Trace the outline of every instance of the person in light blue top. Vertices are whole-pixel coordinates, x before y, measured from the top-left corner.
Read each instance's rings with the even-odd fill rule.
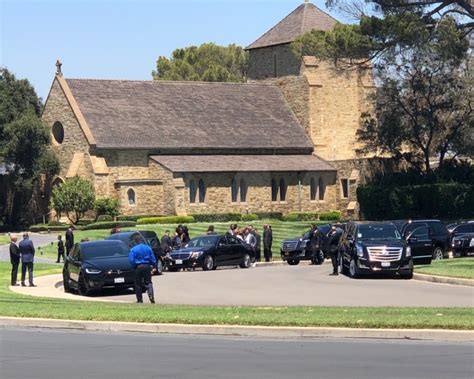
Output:
[[[137,299],[137,303],[143,303],[142,287],[144,286],[146,289],[151,303],[155,303],[153,285],[151,277],[152,270],[156,270],[156,266],[157,262],[152,250],[144,241],[142,237],[137,234],[134,239],[136,245],[130,250],[128,259],[134,271],[135,291]]]

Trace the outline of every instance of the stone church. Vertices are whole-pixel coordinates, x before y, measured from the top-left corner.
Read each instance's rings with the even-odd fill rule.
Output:
[[[248,47],[250,64],[247,84],[226,83],[72,79],[64,78],[59,65],[47,99],[42,118],[51,128],[53,147],[61,161],[61,172],[53,184],[58,184],[77,175],[88,179],[94,186],[97,197],[114,197],[119,199],[122,214],[145,214],[182,215],[216,212],[316,212],[339,210],[346,215],[357,215],[358,209],[355,191],[360,175],[356,138],[360,115],[368,106],[366,95],[374,88],[370,69],[339,72],[333,64],[306,57],[299,59],[293,54],[290,45],[300,35],[311,30],[329,30],[338,21],[306,1]]]

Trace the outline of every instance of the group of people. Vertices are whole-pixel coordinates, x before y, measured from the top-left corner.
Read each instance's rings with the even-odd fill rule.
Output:
[[[243,228],[239,228],[237,224],[231,224],[227,234],[234,236],[238,238],[244,242],[252,248],[255,252],[256,262],[261,262],[261,252],[262,236],[258,232],[258,230],[251,225]],[[263,238],[264,256],[265,262],[270,262],[272,258],[272,251],[271,251],[273,239],[273,235],[272,231],[271,226],[266,224],[263,231]]]
[[[176,227],[173,237],[171,237],[169,230],[166,230],[164,235],[161,238],[161,248],[164,253],[169,253],[171,250],[183,247],[190,241],[189,231],[187,226],[181,224]]]
[[[313,224],[311,226],[309,240],[310,238],[310,243],[312,263],[322,263],[320,262],[315,262],[319,260],[324,260],[324,255],[320,254],[325,248],[330,255],[333,267],[333,273],[330,275],[338,275],[339,259],[339,241],[343,233],[343,229],[339,223],[334,224],[336,225],[332,225],[330,230],[327,235],[326,235],[320,231],[317,225]]]
[[[33,243],[29,238],[28,233],[24,233],[22,241],[17,246],[17,237],[13,235],[9,237],[11,241],[9,246],[10,259],[12,267],[11,274],[11,286],[18,286],[17,280],[19,263],[21,262],[21,286],[26,286],[25,282],[26,278],[26,272],[28,272],[29,287],[36,287],[33,281],[33,266],[35,251]]]

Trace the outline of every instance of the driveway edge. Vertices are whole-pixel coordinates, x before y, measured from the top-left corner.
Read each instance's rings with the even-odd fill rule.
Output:
[[[356,338],[379,339],[404,339],[461,342],[474,342],[474,331],[470,330],[403,329],[368,329],[346,328],[302,327],[241,326],[221,325],[158,324],[125,322],[68,320],[52,319],[4,317],[0,317],[0,328],[15,328],[19,327],[27,328],[64,329],[72,330],[102,332],[131,332],[160,334],[207,335],[251,337],[287,339],[288,338]]]
[[[413,279],[430,282],[446,284],[456,285],[469,286],[473,286],[474,288],[474,280],[468,279],[456,278],[440,276],[431,275],[416,273],[413,274]]]

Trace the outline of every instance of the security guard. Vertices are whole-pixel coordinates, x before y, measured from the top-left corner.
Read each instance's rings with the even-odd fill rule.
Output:
[[[142,286],[145,286],[151,303],[155,303],[153,285],[151,277],[153,271],[155,271],[157,262],[152,250],[143,240],[141,236],[137,234],[134,239],[136,245],[130,251],[128,259],[134,271],[135,291],[137,299],[137,303],[143,303]]]

